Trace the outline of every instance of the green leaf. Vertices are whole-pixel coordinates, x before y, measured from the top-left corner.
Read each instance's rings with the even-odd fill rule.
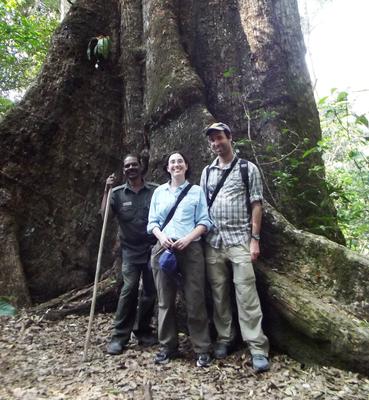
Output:
[[[320,98],[318,102],[319,107],[320,106],[324,105],[329,97],[330,96],[325,96],[321,98]]]
[[[234,67],[233,67],[229,68],[230,69],[224,71],[223,75],[225,78],[229,78],[233,76],[235,74],[236,70]]]
[[[355,150],[350,150],[348,154],[349,158],[354,159],[359,158],[361,157],[361,153],[359,151]]]
[[[348,93],[344,91],[340,92],[337,96],[337,101],[340,102],[346,102],[348,99]]]
[[[355,121],[356,123],[357,124],[364,125],[364,126],[369,128],[369,124],[368,120],[364,114],[363,115],[357,116]]]
[[[320,165],[316,165],[316,166],[309,168],[309,171],[310,173],[319,172],[323,170],[324,170],[324,166]]]
[[[10,109],[13,107],[14,103],[10,100],[4,97],[1,97],[0,95],[0,119],[3,114],[4,114]]]
[[[306,158],[308,156],[313,153],[316,153],[318,151],[317,147],[313,147],[307,150],[303,153],[302,158]]]
[[[0,316],[12,316],[16,314],[16,308],[11,305],[8,301],[6,297],[0,297]]]

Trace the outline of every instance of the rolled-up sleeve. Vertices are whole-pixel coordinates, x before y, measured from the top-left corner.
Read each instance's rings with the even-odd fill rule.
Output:
[[[154,192],[151,200],[148,218],[148,222],[147,229],[148,234],[152,234],[153,229],[156,227],[160,228],[159,217],[157,210],[157,205],[158,191],[159,187]]]
[[[195,226],[200,225],[204,225],[207,229],[208,232],[212,226],[212,223],[209,217],[207,204],[204,192],[201,187],[198,186],[199,192],[199,196],[198,203],[196,207],[195,218]]]
[[[200,186],[204,192],[205,194],[206,190],[206,172],[209,167],[210,166],[208,166],[204,168],[201,175],[200,182]]]
[[[263,189],[261,177],[260,173],[257,167],[253,163],[249,162],[249,178],[250,186],[249,184],[250,196],[250,202],[252,203],[256,201],[258,201],[262,202],[263,198]]]

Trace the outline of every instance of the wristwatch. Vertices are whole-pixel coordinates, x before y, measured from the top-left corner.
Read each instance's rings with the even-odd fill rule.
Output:
[[[252,234],[251,237],[252,238],[258,241],[260,240],[260,235],[256,234]]]

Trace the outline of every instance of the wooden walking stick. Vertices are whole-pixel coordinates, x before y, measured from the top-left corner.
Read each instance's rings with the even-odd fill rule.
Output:
[[[103,246],[105,235],[108,217],[110,206],[110,202],[112,190],[111,187],[108,192],[105,208],[103,223],[99,247],[97,262],[95,276],[94,284],[93,293],[90,311],[89,321],[88,328],[85,341],[83,357],[83,362],[87,361],[87,354],[91,331],[95,309],[97,293],[97,288],[98,282],[101,263],[102,254],[103,250]]]

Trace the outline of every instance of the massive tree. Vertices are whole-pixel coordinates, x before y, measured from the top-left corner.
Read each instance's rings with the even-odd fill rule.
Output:
[[[135,151],[149,156],[151,178],[161,183],[163,178],[160,167],[165,153],[176,148],[189,153],[196,179],[211,157],[202,129],[212,121],[221,120],[231,125],[242,155],[257,163],[263,175],[267,198],[274,208],[267,207],[263,231],[264,255],[258,267],[270,336],[276,345],[302,359],[329,362],[368,372],[369,329],[365,321],[368,316],[368,262],[344,248],[342,235],[337,227],[334,210],[324,178],[324,167],[320,154],[313,150],[320,137],[319,120],[304,59],[304,49],[296,0],[77,0],[55,33],[51,48],[41,73],[22,101],[3,120],[0,127],[1,161],[0,235],[3,239],[0,259],[2,294],[16,294],[19,303],[44,301],[89,283],[93,278],[100,223],[97,210],[105,178],[112,171],[120,171],[123,153]],[[107,60],[89,60],[86,51],[92,38],[109,37],[111,44]],[[111,262],[107,254],[104,264],[107,268]],[[331,240],[301,230],[322,234]]]

